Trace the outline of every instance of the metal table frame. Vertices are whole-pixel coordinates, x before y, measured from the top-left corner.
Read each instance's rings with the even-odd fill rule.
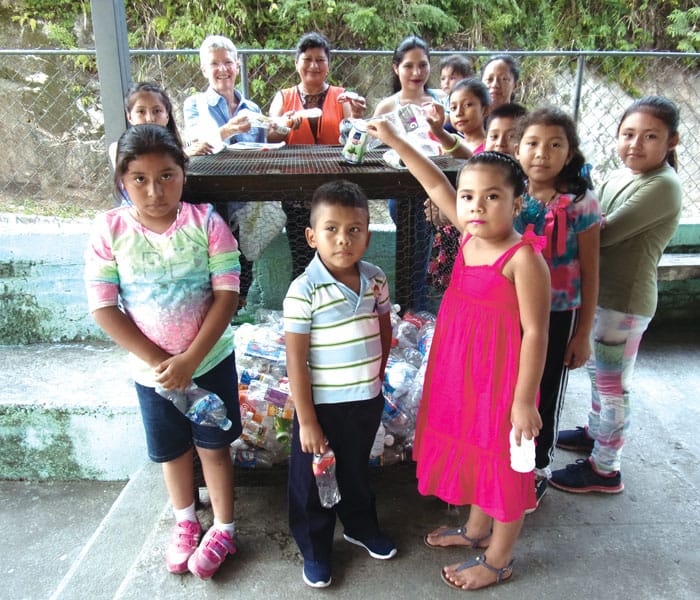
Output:
[[[191,202],[210,202],[214,204],[225,201],[310,200],[315,189],[323,183],[342,178],[359,184],[371,200],[394,198],[400,202],[396,226],[396,247],[414,257],[418,241],[415,237],[415,219],[424,217],[420,208],[426,192],[408,171],[392,168],[382,160],[383,149],[368,151],[361,166],[350,164],[341,159],[341,146],[285,146],[271,151],[227,149],[215,155],[192,157],[188,170],[184,198]],[[395,286],[395,301],[406,309],[410,298],[412,281],[408,278],[400,278],[397,271]],[[449,157],[437,157],[433,159],[453,182],[462,162]]]

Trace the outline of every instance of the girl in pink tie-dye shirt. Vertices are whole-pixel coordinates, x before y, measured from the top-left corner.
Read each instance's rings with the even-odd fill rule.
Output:
[[[144,124],[130,127],[118,141],[114,188],[124,188],[133,204],[116,208],[98,217],[85,257],[85,274],[89,307],[97,323],[120,345],[129,350],[150,459],[161,463],[176,522],[165,554],[166,568],[177,574],[188,570],[202,578],[211,577],[228,554],[235,554],[234,529],[233,471],[229,446],[241,433],[231,321],[238,301],[240,267],[238,245],[225,222],[210,205],[193,205],[181,201],[188,160],[175,136],[163,126]],[[154,391],[157,384],[168,390],[185,389],[192,381],[223,398],[232,427],[228,430],[192,423],[169,401]],[[200,543],[202,531],[195,511],[193,477],[193,445],[199,454],[214,513],[214,523]]]

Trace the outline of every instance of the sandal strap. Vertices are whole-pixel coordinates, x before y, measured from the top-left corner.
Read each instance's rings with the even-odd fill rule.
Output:
[[[462,527],[451,529],[447,529],[433,535],[439,538],[459,535],[460,536],[469,543],[469,547],[473,548],[477,548],[479,543],[483,541],[488,538],[491,534],[491,532],[484,536],[477,538],[470,537],[466,533],[466,528],[462,526]]]
[[[504,567],[499,569],[489,564],[486,560],[485,554],[482,554],[474,559],[475,563],[481,565],[485,567],[491,571],[497,574],[497,583],[502,583],[504,576],[508,574],[509,571],[512,572],[512,566],[514,562],[514,558]]]

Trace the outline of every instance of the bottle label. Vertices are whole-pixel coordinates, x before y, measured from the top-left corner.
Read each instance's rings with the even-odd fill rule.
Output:
[[[354,124],[348,136],[347,142],[343,148],[342,153],[343,158],[349,163],[360,164],[363,162],[368,140],[366,130],[362,129],[356,124]]]

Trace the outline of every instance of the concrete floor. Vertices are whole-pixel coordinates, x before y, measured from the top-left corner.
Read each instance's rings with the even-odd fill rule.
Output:
[[[396,541],[400,552],[393,561],[374,561],[361,549],[343,542],[339,525],[334,555],[333,585],[325,590],[311,590],[301,581],[301,561],[286,524],[284,470],[240,473],[236,494],[240,553],[228,559],[211,582],[166,573],[162,556],[172,521],[158,467],[149,464],[127,485],[87,551],[78,552],[79,538],[87,540],[121,486],[102,482],[54,483],[0,482],[0,517],[5,545],[1,561],[4,586],[0,598],[38,598],[205,599],[338,597],[343,598],[452,598],[460,595],[440,582],[440,567],[476,553],[458,549],[434,550],[423,545],[422,536],[439,524],[461,524],[467,511],[418,494],[411,464],[372,471],[382,526]],[[700,416],[700,337],[697,331],[663,330],[651,330],[644,340],[635,375],[631,432],[623,460],[624,493],[617,495],[573,495],[550,489],[537,512],[528,516],[517,547],[514,577],[508,584],[473,593],[473,597],[508,599],[688,599],[700,597],[700,524],[700,451],[695,433]],[[562,426],[583,425],[588,405],[587,384],[584,372],[572,372]],[[579,456],[561,450],[556,457],[555,468],[571,462]],[[205,522],[211,517],[205,509],[200,516]]]

